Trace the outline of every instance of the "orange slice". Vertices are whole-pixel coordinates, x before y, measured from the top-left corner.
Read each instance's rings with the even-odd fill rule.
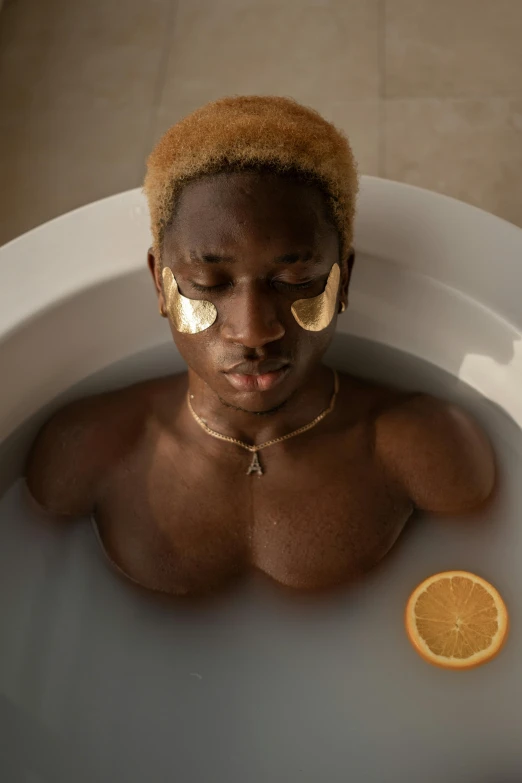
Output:
[[[506,639],[508,630],[508,613],[503,599],[493,586],[478,576],[464,571],[450,571],[434,575],[423,582],[414,590],[407,603],[405,620],[408,637],[416,650],[428,662],[445,668],[466,669],[480,665],[492,659],[501,649]]]

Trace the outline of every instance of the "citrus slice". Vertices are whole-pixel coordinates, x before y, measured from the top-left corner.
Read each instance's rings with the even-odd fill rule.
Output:
[[[458,669],[467,669],[486,663],[500,651],[507,636],[508,626],[508,613],[503,599],[495,588],[480,577],[464,571],[450,571],[434,575],[424,581],[414,590],[407,603],[405,620],[408,637],[416,650],[428,662],[445,668]]]

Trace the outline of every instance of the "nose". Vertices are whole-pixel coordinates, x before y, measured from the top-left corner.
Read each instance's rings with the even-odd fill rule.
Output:
[[[237,293],[230,302],[222,328],[222,335],[227,341],[244,346],[251,349],[259,348],[269,343],[281,339],[285,333],[285,329],[278,316],[273,291],[262,291],[254,286],[250,286],[245,290]]]

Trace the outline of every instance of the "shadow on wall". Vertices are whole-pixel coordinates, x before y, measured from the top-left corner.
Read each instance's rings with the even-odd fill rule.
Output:
[[[30,780],[37,780],[48,783],[101,783],[99,776],[95,775],[88,760],[78,747],[73,747],[70,743],[58,742],[55,737],[32,717],[13,704],[6,696],[0,694],[0,731],[2,739],[0,745],[0,779],[6,783],[26,783]]]
[[[434,346],[442,347],[446,369],[457,376],[469,354],[490,357],[497,365],[510,365],[516,353],[516,344],[521,342],[520,332],[478,300],[455,287],[443,283],[396,261],[358,254],[354,272],[349,308],[344,318],[351,332],[354,324],[357,336],[372,336],[374,322],[388,324],[388,332],[379,334],[379,341],[392,336],[403,326],[408,345],[415,346],[421,337],[419,356]],[[419,324],[418,330],[411,327]]]
[[[11,377],[17,377],[17,388],[23,389],[21,394],[11,396],[10,408],[1,411],[5,427],[14,424],[15,430],[10,434],[0,432],[0,490],[19,473],[23,455],[40,426],[56,408],[81,395],[74,392],[76,384],[85,381],[85,394],[104,390],[103,386],[89,386],[89,377],[99,368],[111,363],[113,356],[127,357],[161,341],[162,328],[168,341],[171,334],[158,316],[147,270],[144,269],[81,291],[79,295],[62,301],[50,309],[44,310],[11,332],[0,344],[2,374],[7,385]],[[140,336],[129,346],[129,333]],[[117,308],[117,302],[125,300],[125,307]],[[104,335],[104,340],[99,340],[100,330]],[[96,329],[89,328],[95,319]],[[61,350],[53,351],[53,346],[60,346]]]

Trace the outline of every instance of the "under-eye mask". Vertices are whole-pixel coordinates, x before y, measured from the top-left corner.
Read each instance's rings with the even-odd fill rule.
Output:
[[[292,304],[291,311],[298,324],[303,328],[309,331],[320,331],[328,327],[332,320],[336,311],[340,279],[340,268],[337,263],[333,265],[328,277],[325,289],[321,294],[315,297],[297,300]]]
[[[195,300],[187,298],[181,294],[176,280],[170,268],[164,267],[162,275],[168,317],[179,332],[187,334],[196,334],[203,331],[212,326],[217,317],[217,310],[212,302],[205,300]]]

